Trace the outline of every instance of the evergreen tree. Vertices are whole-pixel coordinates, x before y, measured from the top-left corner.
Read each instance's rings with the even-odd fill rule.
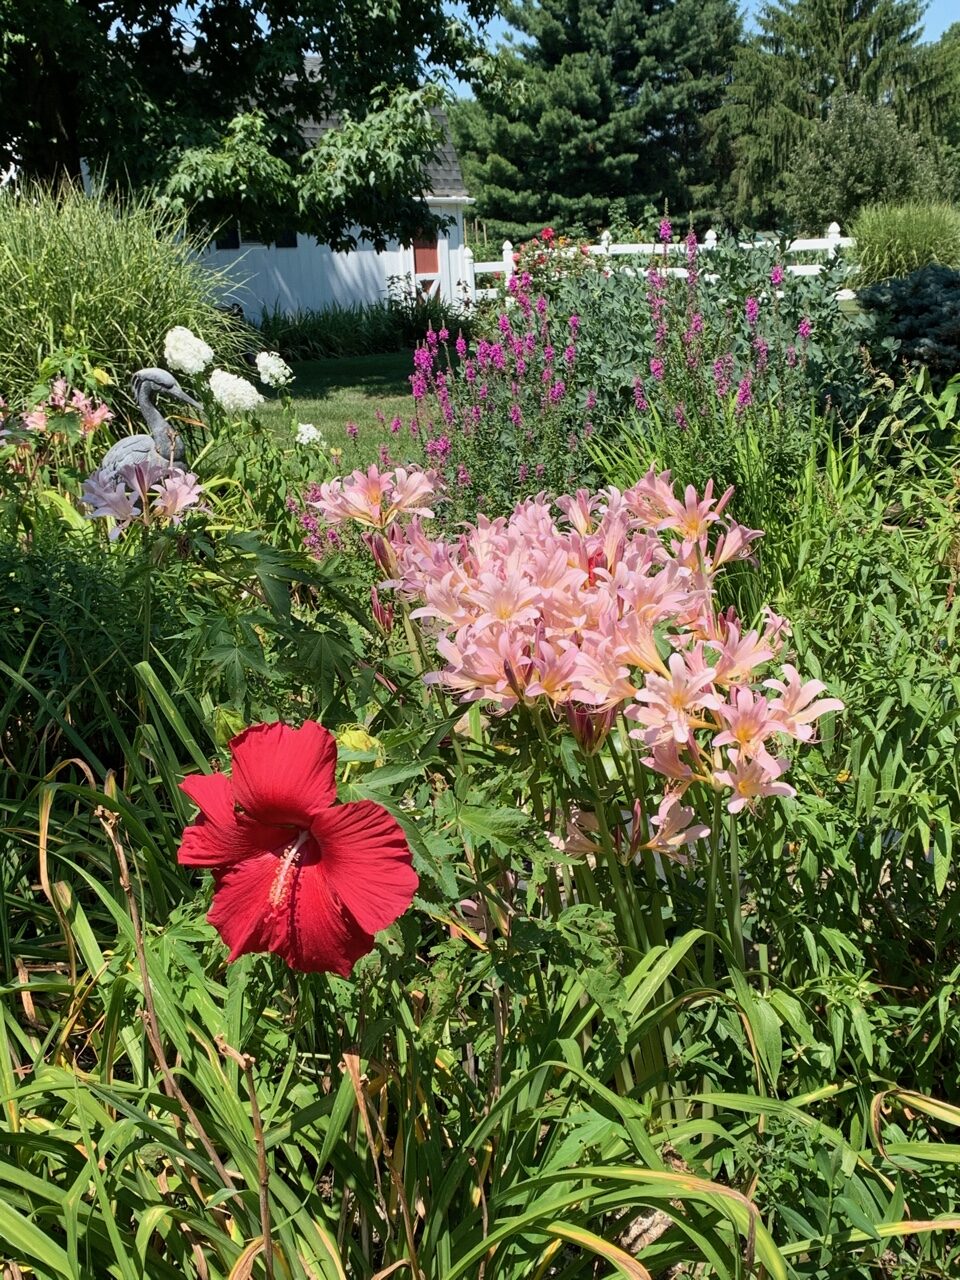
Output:
[[[718,136],[730,139],[735,165],[727,194],[727,212],[735,223],[757,225],[782,222],[785,211],[785,175],[800,144],[805,140],[814,122],[825,118],[834,95],[857,94],[871,104],[894,104],[902,111],[917,76],[919,25],[925,5],[922,0],[768,0],[757,16],[758,33],[739,52],[734,63],[732,84],[726,101],[711,123]]]
[[[719,190],[716,160],[708,153],[704,119],[722,100],[724,79],[740,34],[735,0],[557,0],[523,0],[508,13],[524,40],[507,59],[516,89],[512,100],[465,102],[454,111],[452,121],[468,184],[478,201],[478,213],[493,224],[494,233],[519,238],[548,223],[561,230],[580,224],[593,231],[605,224],[612,201],[624,201],[629,216],[638,219],[650,202],[681,215],[710,216]]]
[[[947,29],[939,41],[922,46],[918,52],[916,73],[904,114],[907,125],[914,130],[937,159],[941,178],[939,196],[960,203],[960,21]]]

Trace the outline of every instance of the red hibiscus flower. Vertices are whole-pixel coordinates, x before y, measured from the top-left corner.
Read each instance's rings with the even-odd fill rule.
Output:
[[[297,730],[278,723],[251,726],[231,741],[232,774],[193,775],[185,779],[180,787],[201,809],[196,821],[185,828],[178,856],[179,863],[212,869],[216,888],[208,918],[230,949],[230,962],[249,952],[276,951],[293,969],[349,974],[358,958],[373,949],[373,933],[393,923],[408,908],[419,883],[401,827],[385,809],[370,801],[336,804],[334,737],[317,722],[309,721]]]

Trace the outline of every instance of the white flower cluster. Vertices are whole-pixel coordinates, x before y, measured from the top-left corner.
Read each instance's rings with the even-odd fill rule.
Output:
[[[270,352],[262,351],[256,355],[256,365],[260,379],[265,385],[275,388],[279,388],[291,382],[294,377],[292,370],[277,352]]]
[[[227,413],[236,413],[252,411],[263,402],[263,397],[251,382],[216,367],[209,377],[208,384],[213,397]]]
[[[301,445],[306,445],[319,444],[322,448],[325,443],[323,436],[319,429],[314,425],[310,423],[299,423],[297,427],[296,436],[297,443]]]
[[[210,364],[214,357],[212,348],[185,326],[175,326],[166,333],[164,344],[164,354],[167,365],[172,369],[188,374],[196,374],[201,372]]]

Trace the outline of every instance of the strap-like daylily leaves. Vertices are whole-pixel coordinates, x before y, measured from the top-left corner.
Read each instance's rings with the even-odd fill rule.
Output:
[[[943,1123],[960,1127],[960,1108],[920,1093],[899,1088],[891,1088],[877,1093],[871,1101],[870,1116],[871,1133],[877,1149],[882,1156],[908,1155],[912,1158],[942,1159],[947,1162],[956,1162],[957,1156],[948,1153],[959,1149],[945,1144],[903,1143],[899,1144],[885,1144],[882,1137],[881,1126],[883,1110],[888,1103],[895,1103],[903,1108],[919,1112]],[[928,1148],[930,1154],[924,1157],[913,1150],[907,1153],[906,1148]],[[938,1157],[935,1153],[943,1153]]]
[[[641,1263],[618,1246],[611,1243],[584,1228],[561,1222],[553,1222],[542,1228],[545,1233],[571,1243],[580,1245],[583,1249],[601,1256],[613,1264],[619,1273],[629,1280],[652,1280],[651,1273]]]
[[[784,1257],[795,1257],[804,1255],[816,1249],[844,1244],[873,1244],[877,1238],[884,1240],[900,1236],[925,1235],[941,1231],[953,1232],[960,1229],[960,1215],[944,1215],[935,1219],[923,1220],[903,1220],[891,1223],[878,1223],[873,1226],[873,1237],[859,1228],[792,1242],[782,1247],[781,1252]]]
[[[772,1280],[787,1280],[788,1273],[781,1254],[763,1223],[755,1206],[738,1191],[693,1175],[662,1170],[645,1170],[622,1166],[588,1166],[552,1172],[542,1170],[535,1179],[513,1185],[511,1192],[518,1195],[525,1189],[541,1188],[560,1182],[576,1182],[577,1189],[561,1197],[541,1197],[526,1211],[506,1220],[490,1231],[481,1243],[458,1258],[444,1280],[455,1280],[468,1274],[493,1246],[515,1235],[523,1235],[543,1229],[545,1218],[562,1220],[563,1211],[574,1206],[585,1207],[611,1184],[630,1184],[635,1188],[637,1202],[666,1201],[673,1210],[672,1202],[693,1200],[709,1206],[728,1218],[745,1241],[748,1259],[754,1248]]]

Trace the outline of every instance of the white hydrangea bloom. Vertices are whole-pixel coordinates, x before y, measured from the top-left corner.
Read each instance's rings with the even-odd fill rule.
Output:
[[[256,355],[256,366],[261,381],[268,386],[276,388],[286,385],[293,380],[294,376],[291,368],[277,352],[262,351]]]
[[[164,354],[166,363],[170,369],[189,374],[199,374],[214,360],[214,353],[211,347],[185,326],[175,326],[166,333],[164,344]]]
[[[263,397],[251,382],[216,367],[211,373],[208,384],[215,400],[227,413],[235,413],[252,411],[263,402]]]
[[[322,434],[316,426],[310,423],[299,423],[297,427],[296,436],[297,444],[304,445],[319,444],[323,446],[324,442]]]

